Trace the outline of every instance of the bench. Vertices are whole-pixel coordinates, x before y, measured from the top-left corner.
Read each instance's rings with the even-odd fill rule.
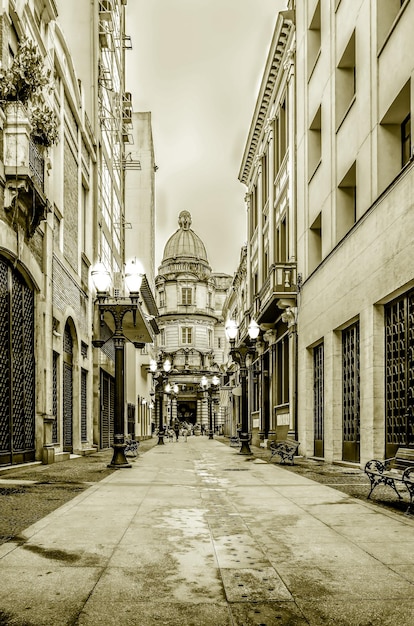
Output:
[[[125,448],[125,455],[136,457],[138,454],[139,441],[131,440],[133,439],[129,439],[125,440],[126,447]]]
[[[382,461],[374,459],[367,462],[365,466],[365,471],[371,483],[371,488],[367,497],[369,499],[375,487],[380,484],[386,485],[392,488],[400,499],[403,499],[397,488],[397,484],[405,485],[410,497],[410,502],[406,513],[409,514],[413,503],[414,489],[414,448],[399,447],[394,457]]]
[[[282,464],[285,460],[289,460],[293,466],[294,464],[294,457],[299,447],[300,442],[291,439],[281,441],[273,440],[270,442],[269,447],[271,454],[270,461],[277,454],[281,459],[280,463]]]

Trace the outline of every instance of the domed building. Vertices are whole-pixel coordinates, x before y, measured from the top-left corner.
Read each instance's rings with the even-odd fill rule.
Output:
[[[204,243],[191,227],[191,214],[187,211],[183,211],[179,214],[178,223],[179,227],[167,241],[155,283],[159,316],[157,320],[160,332],[157,338],[157,349],[159,364],[168,357],[172,366],[169,376],[169,381],[172,386],[177,384],[178,394],[171,394],[168,410],[164,415],[164,425],[176,421],[186,421],[199,426],[209,427],[209,413],[205,395],[200,388],[201,379],[204,375],[210,384],[213,376],[220,376],[224,356],[225,338],[224,321],[222,315],[223,306],[232,277],[222,273],[213,273],[209,263]],[[220,427],[220,410],[217,402],[215,408],[215,426]]]

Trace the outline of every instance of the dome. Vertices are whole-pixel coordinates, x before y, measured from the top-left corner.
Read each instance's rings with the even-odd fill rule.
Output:
[[[162,262],[163,264],[172,259],[174,260],[178,257],[189,259],[194,259],[208,264],[206,249],[200,237],[190,228],[191,224],[191,214],[187,211],[182,211],[179,215],[178,223],[180,227],[169,239],[165,246]]]

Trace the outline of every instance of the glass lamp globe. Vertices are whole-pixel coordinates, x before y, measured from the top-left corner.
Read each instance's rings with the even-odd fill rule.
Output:
[[[141,263],[135,259],[131,259],[126,263],[125,268],[125,283],[127,288],[130,293],[138,293],[140,289],[142,281],[143,273],[143,269]]]
[[[235,320],[229,319],[226,324],[225,329],[227,335],[230,340],[234,340],[237,336],[238,328],[237,324]]]
[[[175,383],[173,387],[173,390],[175,394],[178,394],[179,390],[179,388],[177,384]]]
[[[258,336],[260,332],[260,327],[254,319],[252,319],[249,325],[248,330],[249,337],[254,340],[257,339]]]
[[[208,386],[208,382],[206,376],[202,376],[201,380],[200,382],[201,386],[206,388]]]
[[[220,380],[216,375],[214,376],[213,376],[212,380],[212,384],[216,386],[219,384]]]
[[[97,292],[102,293],[108,292],[111,284],[111,277],[110,273],[102,262],[97,262],[91,272],[91,277],[95,288]]]
[[[163,368],[165,372],[169,372],[171,368],[171,363],[169,359],[168,358],[164,361],[163,366]]]
[[[168,384],[165,387],[165,391],[167,394],[171,393],[171,387],[170,383],[166,383]]]
[[[151,372],[155,372],[157,369],[157,362],[153,359],[151,359],[150,364],[150,368]]]

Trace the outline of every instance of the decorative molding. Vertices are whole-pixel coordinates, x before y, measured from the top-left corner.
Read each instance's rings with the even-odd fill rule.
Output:
[[[288,324],[287,325],[289,330],[293,330],[296,326],[297,322],[297,307],[288,307],[282,314],[281,318],[283,322]]]

